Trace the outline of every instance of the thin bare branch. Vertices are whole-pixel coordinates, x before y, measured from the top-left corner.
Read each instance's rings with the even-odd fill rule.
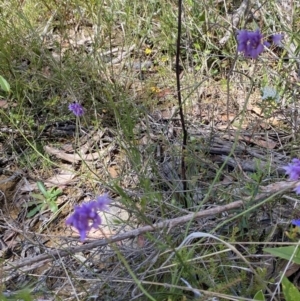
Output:
[[[209,216],[214,216],[224,212],[243,207],[245,203],[251,201],[254,203],[265,199],[273,194],[286,191],[287,190],[295,188],[300,182],[292,182],[282,181],[280,182],[274,183],[264,187],[264,192],[257,195],[255,199],[251,197],[247,197],[243,200],[239,200],[223,206],[220,206],[198,212],[188,214],[184,216],[166,220],[152,225],[149,225],[120,234],[108,238],[86,243],[86,244],[76,247],[69,248],[62,250],[51,250],[46,254],[40,255],[33,258],[23,259],[8,266],[3,267],[3,271],[6,272],[24,267],[25,266],[32,265],[37,262],[47,260],[45,259],[53,260],[59,257],[63,257],[95,248],[106,246],[106,245],[127,239],[135,238],[144,233],[151,232],[166,228],[170,230],[179,225],[195,220]]]

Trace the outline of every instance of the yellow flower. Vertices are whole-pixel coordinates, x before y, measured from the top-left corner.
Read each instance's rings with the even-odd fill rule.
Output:
[[[145,50],[145,54],[148,55],[152,53],[152,50],[150,48],[146,48]]]
[[[162,62],[164,62],[168,61],[168,57],[166,56],[162,56],[160,60]]]
[[[152,93],[159,93],[160,91],[160,89],[158,87],[154,86],[153,85],[150,89]]]

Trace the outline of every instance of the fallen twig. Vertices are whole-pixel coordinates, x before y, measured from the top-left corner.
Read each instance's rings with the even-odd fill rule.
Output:
[[[217,215],[223,212],[243,207],[243,205],[249,201],[256,202],[256,203],[264,199],[273,194],[285,191],[296,187],[300,182],[292,182],[282,181],[280,182],[274,183],[267,186],[263,189],[264,192],[257,195],[255,199],[251,197],[247,197],[243,200],[239,200],[223,206],[220,206],[210,209],[188,214],[177,218],[165,220],[152,225],[148,225],[128,232],[112,236],[108,238],[90,242],[80,246],[68,248],[62,250],[54,249],[48,250],[48,253],[37,256],[32,258],[20,260],[14,263],[9,263],[9,265],[3,267],[2,271],[6,272],[26,266],[31,265],[39,261],[49,260],[53,260],[59,257],[63,257],[88,250],[98,247],[102,247],[112,243],[136,237],[144,233],[151,232],[164,228],[171,229],[178,225],[209,216]]]

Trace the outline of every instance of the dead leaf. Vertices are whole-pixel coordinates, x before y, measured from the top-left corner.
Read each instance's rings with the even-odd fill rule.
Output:
[[[259,146],[269,149],[274,149],[276,147],[277,143],[269,139],[265,139],[253,138],[245,136],[242,136],[240,140],[243,140],[247,142],[253,143]]]
[[[174,93],[171,89],[167,88],[166,88],[162,90],[160,90],[158,91],[156,95],[157,95],[158,98],[163,98],[169,95],[174,95]]]
[[[271,127],[269,123],[265,122],[260,122],[259,126],[263,129],[266,130],[270,129]]]
[[[222,122],[229,121],[231,122],[232,121],[236,118],[236,115],[234,114],[229,114],[229,116],[226,115],[228,114],[221,114],[220,118]]]
[[[62,170],[60,173],[53,176],[45,181],[44,183],[47,187],[56,186],[64,186],[68,184],[74,179],[75,175],[75,171],[73,170],[67,169],[69,170]]]
[[[263,116],[263,112],[262,108],[261,108],[257,106],[251,106],[251,110],[255,113],[260,116]]]
[[[119,168],[118,170],[117,166],[109,166],[108,169],[108,171],[111,177],[113,178],[117,178],[119,175]]]
[[[8,102],[5,100],[0,100],[0,107],[3,108],[8,108]]]
[[[48,154],[53,155],[65,161],[72,163],[77,163],[81,161],[93,161],[98,159],[102,157],[105,152],[100,150],[97,152],[80,156],[79,154],[68,154],[64,152],[61,150],[48,146],[44,146],[44,149]]]
[[[2,99],[0,101],[0,108],[6,109],[7,108],[11,107],[15,107],[18,105],[15,103],[11,103],[6,100]]]
[[[44,181],[44,185],[48,188],[54,187],[58,187],[62,188],[71,183],[75,176],[76,176],[76,172],[69,168],[66,170],[62,170],[57,174],[51,177]],[[20,189],[21,192],[30,192],[38,189],[37,184],[33,182],[24,181],[24,184]]]

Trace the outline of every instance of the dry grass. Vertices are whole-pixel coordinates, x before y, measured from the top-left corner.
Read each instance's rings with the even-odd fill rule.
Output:
[[[267,300],[284,300],[278,291],[279,275],[283,272],[298,287],[299,267],[263,252],[264,247],[292,244],[289,221],[300,216],[297,198],[289,191],[296,184],[283,181],[284,171],[281,167],[298,154],[298,60],[298,5],[278,7],[281,1],[268,1],[260,7],[253,3],[242,13],[238,23],[231,23],[237,9],[242,10],[239,1],[188,1],[184,2],[180,64],[183,106],[188,133],[188,144],[185,152],[187,191],[183,191],[180,168],[182,152],[182,128],[178,112],[175,65],[177,28],[177,3],[173,1],[114,1],[110,5],[104,1],[38,2],[26,1],[5,1],[0,5],[1,25],[0,74],[11,84],[11,94],[1,91],[0,112],[0,173],[0,231],[2,258],[1,274],[3,296],[10,300],[250,300],[261,290]],[[114,201],[109,212],[102,214],[103,227],[89,233],[86,243],[81,244],[75,231],[65,226],[65,219],[73,211],[74,205],[88,201],[107,191]],[[256,61],[248,60],[236,53],[235,31],[241,28],[254,29],[259,27],[266,36],[280,32],[285,34],[284,47],[270,47]],[[56,199],[59,209],[55,214],[47,209],[29,218],[30,202],[37,191],[36,181],[42,181],[48,189],[58,186],[64,193]],[[74,101],[84,104],[85,116],[76,120],[68,110],[68,104]],[[261,90],[266,86],[273,87],[280,96],[280,102],[262,100]],[[15,296],[26,287],[31,296]]]

